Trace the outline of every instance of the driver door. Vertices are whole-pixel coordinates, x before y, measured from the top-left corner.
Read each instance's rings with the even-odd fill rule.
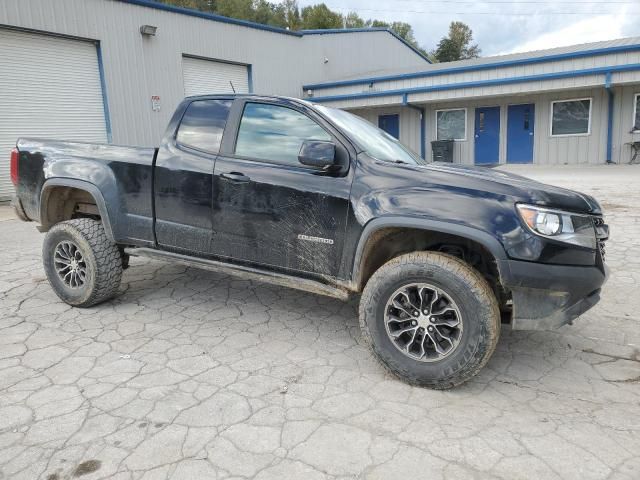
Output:
[[[226,142],[215,164],[213,184],[213,250],[215,254],[248,263],[278,267],[285,269],[337,276],[341,260],[349,201],[351,177],[348,173],[349,153],[312,110],[293,103],[238,100],[234,108],[237,126],[234,137]],[[331,175],[301,164],[297,159],[300,148],[305,140],[331,141],[336,144],[337,159],[347,165],[340,174]]]

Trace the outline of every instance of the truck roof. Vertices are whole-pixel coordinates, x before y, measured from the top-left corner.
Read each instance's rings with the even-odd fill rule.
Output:
[[[263,95],[247,93],[229,93],[225,94],[211,94],[188,96],[185,99],[193,100],[198,99],[211,99],[220,98],[225,99],[234,98],[241,98],[253,100],[278,100],[284,103],[295,103],[308,106],[312,104],[310,101],[292,97],[273,95]]]

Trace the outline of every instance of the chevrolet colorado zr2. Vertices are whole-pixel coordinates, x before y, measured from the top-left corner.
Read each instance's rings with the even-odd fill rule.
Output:
[[[248,95],[212,95],[186,98],[176,109],[158,149],[20,138],[11,155],[11,175],[16,189],[15,208],[21,219],[37,221],[45,237],[42,251],[45,272],[55,293],[71,306],[88,307],[115,296],[130,256],[141,256],[215,270],[344,299],[360,294],[359,315],[363,336],[383,366],[409,383],[443,389],[460,384],[475,376],[492,355],[498,341],[502,320],[514,329],[551,329],[570,322],[597,303],[606,275],[603,245],[609,234],[599,204],[592,197],[492,169],[424,161],[392,137],[362,119],[344,111],[289,98]]]

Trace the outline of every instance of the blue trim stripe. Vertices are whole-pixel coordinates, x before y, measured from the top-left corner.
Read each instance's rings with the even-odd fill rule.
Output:
[[[412,45],[407,42],[401,37],[391,30],[387,28],[364,28],[342,29],[310,30],[293,31],[278,27],[223,16],[182,7],[165,4],[152,0],[119,0],[121,2],[195,17],[214,21],[242,26],[271,32],[300,37],[305,35],[347,33],[355,33],[385,31],[389,33],[408,47],[426,61],[431,64],[431,61]]]
[[[303,90],[317,90],[344,86],[377,83],[385,81],[413,79],[414,78],[424,78],[443,75],[485,70],[515,66],[535,64],[563,60],[617,53],[621,53],[640,50],[640,44],[633,44],[631,45],[625,45],[558,54],[546,55],[534,57],[463,66],[438,69],[409,73],[356,79],[325,83],[311,84],[303,86]]]
[[[109,144],[113,142],[112,134],[112,130],[110,118],[110,113],[108,104],[108,100],[107,91],[103,61],[100,42],[99,41],[95,43],[96,47],[99,74],[102,93],[103,106],[105,121],[105,125],[107,136],[107,140]]]
[[[297,32],[284,29],[279,27],[275,27],[243,20],[236,19],[215,14],[203,12],[196,10],[161,3],[151,0],[119,0],[121,2],[176,13],[225,23],[237,25],[278,33],[300,37],[302,35]]]
[[[300,30],[299,33],[306,35],[321,35],[326,34],[347,33],[372,32],[389,31],[389,29],[382,27],[373,27],[369,28],[360,28],[338,29],[312,29]]]
[[[389,96],[452,90],[464,88],[483,87],[521,83],[525,82],[551,80],[584,76],[630,71],[640,70],[640,63],[634,64],[600,67],[569,71],[504,78],[454,83],[431,86],[417,87],[410,88],[336,95],[330,96],[308,98],[310,101],[319,103],[326,102],[369,98],[384,97]]]
[[[394,36],[397,39],[403,43],[409,48],[412,50],[424,60],[430,64],[432,64],[432,61],[430,59],[414,46],[409,43],[403,38],[399,36],[396,32],[390,29],[387,29],[387,32]]]

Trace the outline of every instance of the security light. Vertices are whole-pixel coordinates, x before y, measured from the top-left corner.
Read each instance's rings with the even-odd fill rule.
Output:
[[[142,25],[140,28],[140,32],[142,35],[151,36],[155,36],[156,34],[157,28],[156,26],[148,25]]]

